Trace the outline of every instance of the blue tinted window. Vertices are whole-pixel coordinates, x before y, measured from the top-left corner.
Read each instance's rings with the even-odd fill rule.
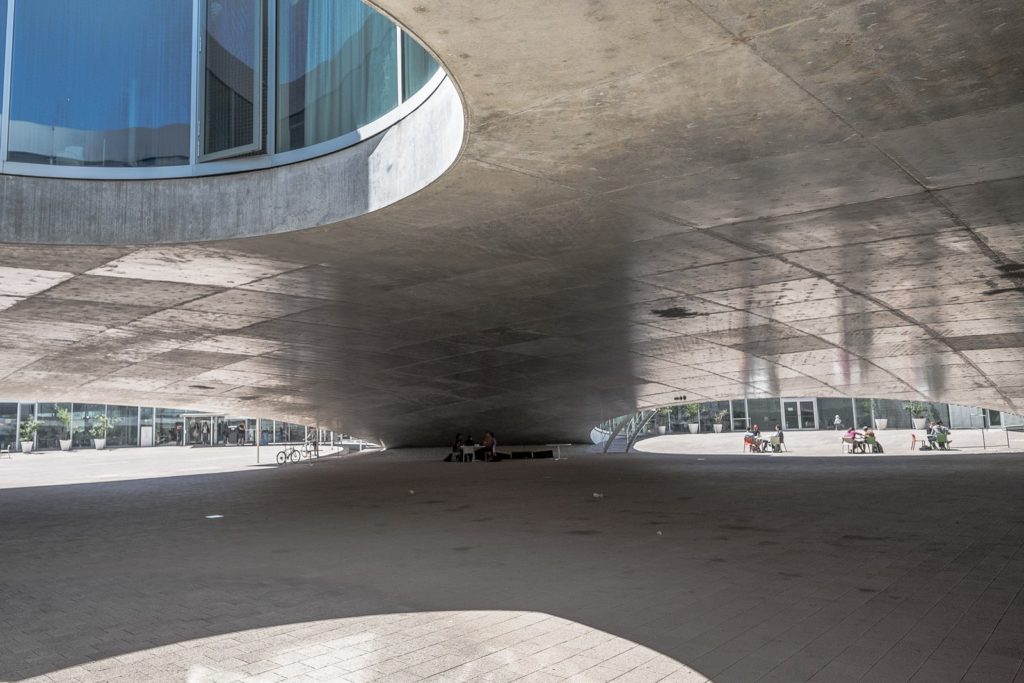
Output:
[[[439,69],[439,65],[426,50],[407,34],[403,32],[402,37],[402,43],[403,63],[402,67],[403,79],[403,99],[407,99],[421,89]]]
[[[192,0],[23,0],[15,5],[9,160],[49,164],[100,166],[151,166],[188,164],[190,129]]]
[[[357,0],[289,0],[279,4],[278,26],[277,123],[277,150],[287,151],[329,140],[356,129],[384,115],[398,104],[397,79],[397,29],[389,20]]]
[[[259,124],[261,114],[262,46],[262,0],[207,0],[205,55],[205,108],[203,146],[205,155],[230,151],[234,153],[246,152],[261,147],[262,137]]]
[[[3,46],[6,39],[8,4],[7,0],[0,0],[0,38],[0,54],[0,92],[2,92],[4,81],[6,50],[3,50]],[[2,98],[0,98],[0,110],[2,110]]]

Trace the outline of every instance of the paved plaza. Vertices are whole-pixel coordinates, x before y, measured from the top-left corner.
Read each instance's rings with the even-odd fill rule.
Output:
[[[56,680],[607,681],[1024,681],[1024,455],[1000,453],[873,458],[670,455],[646,453],[603,455],[572,450],[567,459],[446,465],[437,450],[397,451],[323,460],[314,466],[247,467],[225,472],[0,489],[0,680]]]

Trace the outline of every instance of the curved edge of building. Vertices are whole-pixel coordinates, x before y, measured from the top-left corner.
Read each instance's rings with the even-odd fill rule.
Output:
[[[133,244],[194,242],[282,233],[335,223],[380,209],[419,191],[440,177],[459,157],[466,129],[461,97],[450,78],[440,74],[440,82],[416,109],[381,134],[339,151],[294,164],[226,175],[147,180],[84,180],[0,175],[0,242],[47,244]]]

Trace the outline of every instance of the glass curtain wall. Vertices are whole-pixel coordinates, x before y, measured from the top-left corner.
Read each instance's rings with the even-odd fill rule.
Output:
[[[337,139],[380,119],[421,89],[441,67],[431,55],[387,18],[357,0],[149,0],[0,0],[0,35],[6,35],[7,9],[14,1],[7,161],[42,165],[121,168],[175,166],[278,151],[286,152]],[[275,111],[276,150],[266,150],[267,114]],[[276,36],[268,36],[268,13],[276,19]],[[276,73],[266,74],[269,53],[277,60]],[[198,8],[198,35],[194,37],[193,12]],[[4,73],[5,50],[0,49],[0,74]]]
[[[409,35],[402,32],[402,78],[403,100],[408,99],[422,88],[439,69],[439,65],[425,49]]]
[[[18,417],[18,403],[0,403],[0,448],[5,449],[14,445],[17,441]]]
[[[180,165],[189,163],[191,91],[192,0],[20,0],[15,6],[8,160],[55,165],[114,167]]]
[[[72,406],[70,403],[38,403],[37,419],[41,422],[36,438],[36,448],[41,449],[59,449],[59,439],[71,438],[67,433],[57,417],[56,410],[61,407],[71,410]]]
[[[109,405],[106,410],[108,415],[114,423],[114,427],[107,433],[107,446],[135,446],[139,445],[138,422],[138,408],[134,406],[121,406]]]
[[[840,418],[843,431],[854,425],[853,405],[850,398],[818,398],[818,404],[819,428],[827,430],[834,429],[834,422],[837,414]],[[855,425],[859,427],[864,425]]]
[[[184,427],[183,410],[170,408],[157,408],[156,411],[154,440],[157,445],[183,445]]]
[[[756,424],[763,433],[772,430],[776,424],[782,425],[781,405],[778,398],[770,399],[747,399],[750,420],[752,425]]]
[[[89,448],[93,446],[93,437],[91,430],[94,425],[94,420],[97,415],[105,414],[106,406],[101,404],[79,404],[77,403],[73,405],[73,423],[76,427],[74,433],[72,446],[76,448]]]
[[[277,29],[277,151],[283,152],[320,143],[354,130],[382,116],[398,104],[397,71],[397,28],[388,19],[361,3],[332,0],[290,0],[278,4]]]
[[[205,58],[204,75],[205,107],[202,130],[204,158],[213,158],[255,151],[262,147],[261,120],[262,116],[263,0],[206,0],[205,39],[203,45]]]

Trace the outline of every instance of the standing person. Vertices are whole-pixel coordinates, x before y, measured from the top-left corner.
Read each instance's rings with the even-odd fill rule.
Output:
[[[839,431],[842,426],[842,421],[840,415],[836,414],[833,421],[834,429],[835,431]]]

